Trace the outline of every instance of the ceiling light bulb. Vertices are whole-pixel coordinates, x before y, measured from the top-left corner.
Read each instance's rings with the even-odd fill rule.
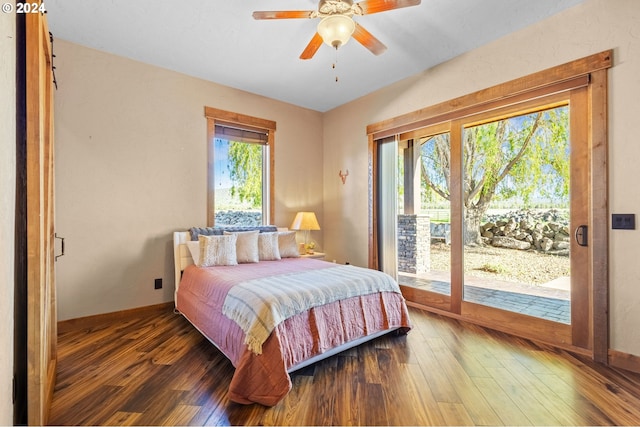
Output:
[[[317,30],[325,43],[336,48],[337,48],[347,43],[355,29],[355,22],[350,17],[342,15],[332,15],[322,19],[318,25]]]

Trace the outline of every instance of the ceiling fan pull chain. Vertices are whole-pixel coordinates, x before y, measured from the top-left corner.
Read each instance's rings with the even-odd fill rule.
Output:
[[[332,68],[335,70],[337,68],[338,58],[338,46],[335,46],[335,55],[336,57],[334,63],[332,64]],[[335,80],[337,83],[339,79],[338,78],[337,71],[336,73]]]

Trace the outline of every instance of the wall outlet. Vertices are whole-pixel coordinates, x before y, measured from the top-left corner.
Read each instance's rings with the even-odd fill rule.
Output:
[[[612,214],[612,229],[628,229],[635,230],[635,214]]]
[[[163,279],[161,278],[156,278],[154,282],[154,289],[161,289],[162,287],[162,283]]]

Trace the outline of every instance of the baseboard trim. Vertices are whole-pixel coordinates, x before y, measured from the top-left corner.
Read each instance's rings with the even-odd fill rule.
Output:
[[[58,334],[71,332],[97,326],[104,323],[108,323],[120,320],[125,320],[139,316],[142,314],[156,313],[164,312],[173,309],[174,305],[173,301],[154,305],[140,307],[114,312],[95,315],[61,321],[57,322]]]
[[[621,352],[616,350],[609,349],[608,354],[609,365],[616,368],[623,369],[636,373],[640,373],[640,356],[633,355],[628,353]]]

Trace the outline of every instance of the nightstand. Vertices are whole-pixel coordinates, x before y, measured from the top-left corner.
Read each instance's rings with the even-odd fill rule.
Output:
[[[300,256],[303,258],[309,258],[320,259],[324,259],[326,253],[316,252],[312,254],[305,254]]]

